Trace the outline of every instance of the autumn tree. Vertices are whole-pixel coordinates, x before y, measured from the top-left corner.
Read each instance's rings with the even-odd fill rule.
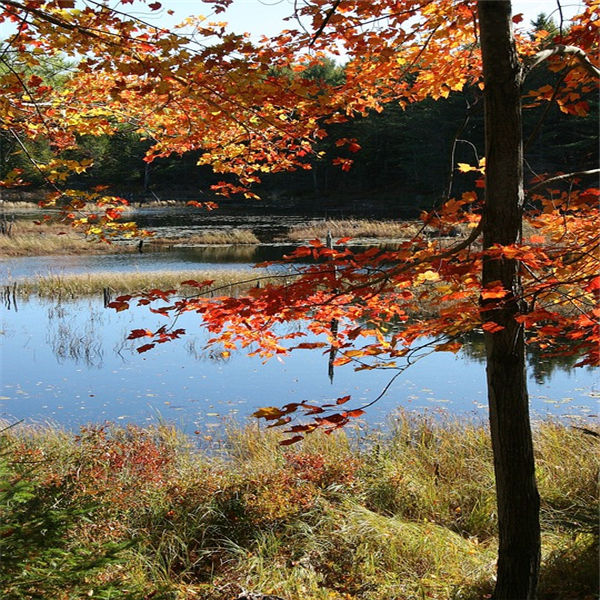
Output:
[[[547,352],[576,354],[580,365],[598,365],[598,275],[597,190],[584,185],[590,171],[535,177],[524,192],[521,98],[523,77],[546,64],[560,75],[554,87],[528,91],[528,104],[556,104],[564,114],[585,114],[589,106],[585,96],[595,90],[598,70],[589,59],[597,49],[598,1],[590,0],[568,30],[532,36],[514,33],[510,1],[393,0],[311,0],[296,10],[303,25],[258,46],[227,32],[221,24],[198,24],[194,38],[158,29],[100,4],[76,10],[71,0],[1,0],[2,18],[15,20],[19,29],[7,45],[22,62],[2,73],[2,129],[17,139],[51,138],[56,157],[37,168],[54,188],[49,201],[63,205],[66,217],[92,234],[123,233],[113,205],[122,200],[102,198],[100,191],[85,195],[60,188],[66,172],[90,167],[64,158],[64,151],[76,145],[77,134],[105,135],[125,123],[152,142],[146,159],[199,150],[199,163],[238,177],[217,186],[218,192],[247,194],[263,173],[307,168],[329,124],[346,123],[396,102],[402,107],[428,99],[445,98],[468,87],[484,89],[486,156],[475,164],[458,164],[458,171],[476,176],[476,188],[422,215],[423,230],[393,250],[351,251],[344,238],[329,246],[318,240],[296,250],[288,260],[312,258],[313,264],[297,272],[292,283],[263,285],[240,297],[207,297],[213,282],[186,282],[199,290],[196,296],[180,298],[167,289],[117,298],[112,307],[121,311],[136,301],[167,317],[194,310],[225,353],[239,345],[264,358],[294,350],[321,349],[339,365],[353,362],[359,369],[396,368],[395,377],[430,351],[458,351],[463,334],[481,328],[485,336],[491,433],[498,495],[499,552],[496,599],[535,598],[540,559],[539,499],[536,484],[525,372],[525,345],[534,343]],[[282,444],[294,443],[318,428],[330,433],[362,414],[377,398],[362,406],[344,396],[329,404],[303,402],[263,408],[255,414],[291,434]],[[29,72],[39,52],[62,52],[82,58],[60,94]],[[185,334],[169,321],[157,330],[135,329],[129,338],[142,340],[140,353]],[[328,53],[343,52],[346,60],[343,80],[327,82],[310,76]],[[333,165],[349,171],[361,151],[356,139],[348,135],[337,139]],[[91,199],[107,207],[103,214],[80,215]],[[305,321],[306,331],[284,331],[278,326],[289,321]],[[18,172],[5,177],[4,185],[19,183]],[[212,1],[218,12],[232,0]],[[302,340],[310,332],[317,340]]]

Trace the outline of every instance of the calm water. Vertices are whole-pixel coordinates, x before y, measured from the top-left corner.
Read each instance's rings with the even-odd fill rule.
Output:
[[[264,261],[281,259],[283,255],[291,251],[294,247],[281,245],[265,246],[218,246],[175,248],[169,251],[128,254],[51,256],[25,257],[0,259],[0,285],[21,279],[52,274],[78,274],[98,271],[123,272],[167,271],[230,269],[251,269],[254,264]]]
[[[298,351],[280,361],[273,359],[265,364],[242,353],[234,353],[227,359],[222,358],[218,349],[204,350],[205,338],[195,314],[186,314],[178,324],[188,330],[188,336],[140,355],[126,338],[130,329],[164,324],[164,320],[139,308],[119,313],[102,307],[102,301],[89,299],[59,304],[34,300],[19,303],[18,310],[1,308],[1,343],[0,418],[58,422],[68,427],[106,420],[144,424],[162,419],[175,423],[188,432],[201,427],[221,427],[225,416],[247,417],[258,407],[304,400],[321,402],[351,393],[355,407],[376,397],[394,372],[366,371],[355,373],[349,365],[337,368],[333,384],[328,377],[327,358],[318,351]],[[372,424],[382,423],[395,408],[432,411],[443,409],[454,414],[485,419],[485,375],[479,343],[475,338],[461,354],[435,353],[414,365],[398,378],[389,392],[364,418]],[[598,382],[592,370],[573,369],[567,364],[547,364],[532,356],[530,394],[534,413],[592,418],[596,411]]]

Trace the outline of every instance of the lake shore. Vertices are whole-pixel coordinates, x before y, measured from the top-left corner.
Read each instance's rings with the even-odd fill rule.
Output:
[[[0,258],[10,258],[27,256],[70,255],[90,255],[160,251],[179,246],[258,245],[262,241],[250,228],[202,228],[184,235],[162,235],[157,231],[153,231],[150,237],[126,240],[114,239],[109,244],[72,227],[69,223],[53,222],[38,224],[31,219],[20,218],[13,221],[5,219],[4,224],[7,233],[0,234]],[[309,219],[305,225],[293,225],[283,232],[278,232],[271,241],[280,244],[300,244],[316,238],[325,239],[330,232],[334,239],[349,237],[356,243],[371,244],[409,240],[420,231],[422,223],[414,221],[373,220],[363,219]],[[134,210],[125,213],[125,217],[137,218]],[[22,211],[20,215],[35,214],[32,208]]]
[[[462,421],[439,423],[406,414],[396,414],[388,432],[313,434],[300,445],[282,447],[278,432],[231,426],[225,439],[219,441],[199,431],[193,441],[168,427],[145,428],[92,425],[75,434],[52,427],[0,426],[0,552],[0,587],[9,599],[33,593],[50,600],[62,597],[97,597],[230,600],[244,590],[276,595],[287,600],[387,600],[391,598],[486,599],[493,588],[497,540],[492,460],[487,429]],[[581,430],[547,420],[534,428],[541,501],[543,553],[539,599],[593,598],[598,586],[597,562],[597,438]]]

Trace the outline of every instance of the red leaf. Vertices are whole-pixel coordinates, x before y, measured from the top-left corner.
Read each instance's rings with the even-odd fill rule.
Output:
[[[321,348],[327,345],[323,342],[315,342],[311,343],[307,342],[303,342],[294,347],[293,349],[310,349]]]
[[[298,442],[303,439],[304,439],[302,435],[299,435],[295,436],[291,437],[293,438],[286,439],[279,442],[279,445],[285,446],[294,444]]]
[[[147,329],[135,329],[130,332],[130,333],[127,339],[134,340],[132,339],[137,339],[143,337],[151,337],[153,336],[153,332]]]
[[[107,307],[113,308],[118,312],[120,312],[129,308],[129,304],[126,302],[115,301],[108,303]]]
[[[600,290],[600,276],[596,276],[586,285],[585,290],[589,292],[593,292],[597,290]]]
[[[517,24],[523,21],[523,14],[521,13],[515,14],[512,18],[513,23]]]
[[[318,421],[324,423],[331,423],[335,424],[340,422],[347,421],[346,413],[340,414],[341,413],[337,413],[321,418],[317,418]]]
[[[160,9],[162,5],[158,2],[153,3],[148,5],[151,10],[155,11]]]
[[[187,280],[182,282],[181,281],[181,285],[184,285],[192,287],[201,288],[207,287],[213,284],[215,280],[207,280],[200,282],[199,282],[195,280]]]
[[[350,400],[351,396],[350,395],[346,395],[348,396],[341,397],[336,400],[336,405],[340,405],[345,403]]]
[[[147,351],[153,348],[156,345],[153,343],[148,343],[150,344],[146,344],[137,348],[137,352],[140,353],[146,352]]]

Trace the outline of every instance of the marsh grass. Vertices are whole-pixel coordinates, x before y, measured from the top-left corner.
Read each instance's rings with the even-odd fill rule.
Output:
[[[33,221],[17,220],[12,224],[11,235],[0,235],[0,255],[9,257],[66,254],[99,254],[133,252],[137,251],[137,244],[114,242],[109,244],[87,237],[81,232],[74,230],[69,224],[51,223],[36,225]],[[145,247],[151,249],[182,245],[192,246],[201,245],[255,245],[259,243],[258,238],[249,230],[234,229],[232,230],[210,230],[187,236],[161,238],[156,236],[145,239]]]
[[[314,221],[311,225],[294,227],[288,233],[286,237],[292,241],[301,241],[311,239],[323,239],[330,230],[335,242],[336,238],[350,237],[354,239],[365,238],[379,238],[403,240],[410,239],[420,231],[424,224],[414,221],[383,221],[351,219],[347,220],[334,220]]]
[[[83,274],[39,276],[18,282],[17,293],[23,298],[34,296],[45,298],[74,298],[102,294],[106,288],[113,297],[121,294],[146,291],[152,289],[174,289],[184,295],[193,295],[199,292],[197,288],[181,285],[183,281],[192,280],[200,282],[209,280],[214,281],[211,287],[221,288],[220,294],[234,295],[255,286],[258,280],[264,285],[271,281],[284,282],[285,278],[271,276],[266,270],[243,270],[187,271],[109,272],[98,272]]]
[[[100,243],[92,239],[87,238],[84,234],[76,231],[67,224],[56,223],[37,225],[31,221],[16,220],[13,226],[11,236],[0,235],[0,256],[10,257],[65,254],[98,254],[128,252],[135,251],[135,247],[114,243],[110,244]]]
[[[379,600],[423,598],[473,600],[485,597],[492,590],[496,551],[494,485],[488,435],[483,427],[467,423],[432,421],[400,414],[385,433],[312,435],[299,446],[278,447],[279,432],[231,426],[224,440],[214,441],[208,453],[170,427],[121,428],[108,425],[85,428],[77,435],[53,428],[14,427],[2,433],[2,489],[26,482],[32,507],[57,507],[73,516],[61,530],[71,548],[85,549],[132,540],[136,543],[78,578],[76,571],[54,594],[44,589],[48,600],[75,596],[84,580],[89,590],[110,584],[113,597],[136,598],[231,600],[243,589],[275,594],[289,600]],[[597,588],[597,524],[587,519],[597,508],[598,440],[563,424],[548,422],[537,425],[535,438],[543,518],[543,562],[540,599],[593,598]],[[20,561],[0,565],[0,589],[6,591],[26,560],[34,560],[23,547]],[[0,513],[15,530],[21,514],[1,496]],[[93,504],[95,509],[79,519],[79,508]],[[0,552],[5,541],[0,535]]]
[[[9,257],[60,254],[101,254],[123,252],[133,252],[137,250],[137,243],[122,243],[118,239],[110,244],[98,242],[71,228],[68,224],[54,223],[36,225],[31,221],[17,220],[12,227],[12,236],[0,235],[0,255]],[[346,220],[336,220],[314,221],[311,225],[292,227],[287,233],[276,237],[279,243],[300,243],[310,239],[324,239],[329,231],[335,239],[349,237],[355,240],[374,240],[397,241],[410,239],[421,231],[423,224],[416,221],[384,221],[350,219]],[[216,246],[220,245],[249,246],[260,244],[259,238],[249,229],[217,229],[201,231],[187,235],[161,237],[157,235],[144,239],[144,247],[150,250],[178,246]]]
[[[161,246],[167,245],[180,246],[219,245],[234,245],[238,244],[247,245],[256,245],[261,242],[252,231],[244,229],[233,229],[229,230],[208,230],[187,236],[159,237],[153,237],[148,239],[148,243],[151,247],[156,245]]]

